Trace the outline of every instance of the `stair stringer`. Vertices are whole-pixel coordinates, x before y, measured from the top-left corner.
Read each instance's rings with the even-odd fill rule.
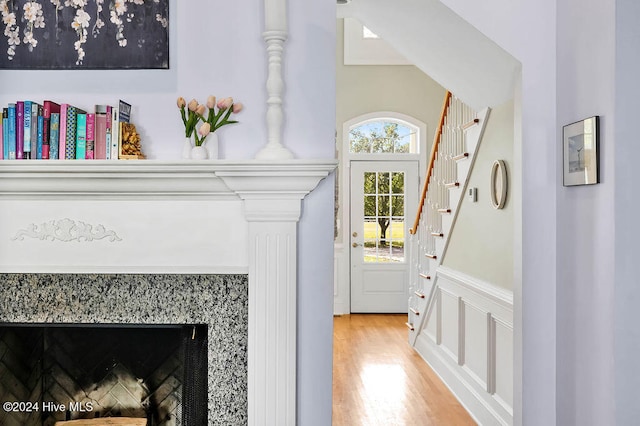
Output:
[[[443,228],[446,226],[448,230],[445,234],[444,243],[439,253],[440,262],[438,264],[439,267],[445,257],[449,244],[451,234],[459,215],[459,208],[467,191],[471,173],[474,167],[477,154],[483,138],[490,112],[490,108],[485,108],[478,113],[479,124],[466,130],[466,141],[469,154],[468,158],[457,163],[457,169],[458,177],[463,176],[464,184],[450,190],[450,202],[454,201],[455,207],[451,206],[452,212],[450,218],[443,218]]]
[[[459,185],[449,189],[449,208],[451,212],[442,216],[442,224],[443,238],[436,240],[435,253],[437,259],[428,259],[428,268],[419,268],[419,274],[414,274],[414,279],[422,282],[410,282],[411,293],[416,289],[426,296],[422,299],[410,294],[408,319],[408,324],[412,324],[413,329],[409,331],[409,344],[414,347],[418,336],[426,326],[426,320],[430,315],[429,311],[433,306],[433,299],[436,293],[437,270],[442,263],[449,243],[451,232],[458,217],[459,207],[466,192],[471,172],[475,163],[475,159],[482,140],[490,112],[490,108],[485,108],[476,114],[478,122],[465,130],[465,152],[469,155],[456,163],[456,174]],[[417,255],[411,254],[411,267],[416,268],[423,264],[425,254],[422,247],[414,242],[411,246],[413,250],[417,249]],[[424,208],[421,217],[420,229],[424,226]],[[419,275],[427,275],[430,279],[423,278]]]

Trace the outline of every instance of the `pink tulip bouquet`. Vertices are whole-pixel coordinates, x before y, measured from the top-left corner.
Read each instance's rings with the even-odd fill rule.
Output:
[[[177,105],[180,110],[182,120],[185,127],[185,136],[188,137],[194,136],[196,146],[201,146],[208,134],[214,132],[222,126],[229,124],[237,123],[238,121],[230,119],[232,113],[237,115],[243,108],[242,103],[234,103],[232,97],[222,98],[216,103],[216,96],[209,96],[205,105],[200,104],[193,98],[187,106],[185,99],[181,97],[178,98]],[[196,129],[199,122],[203,122],[200,126]]]

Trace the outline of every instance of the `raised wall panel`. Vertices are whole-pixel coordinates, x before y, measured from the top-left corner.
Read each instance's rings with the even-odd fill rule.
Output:
[[[495,398],[510,410],[513,405],[513,327],[500,321],[494,321],[495,333]]]
[[[439,291],[434,295],[435,299],[433,305],[429,313],[426,323],[425,332],[428,337],[435,343],[439,342],[438,335],[438,325],[440,318],[440,295]]]
[[[451,293],[441,290],[441,311],[442,330],[441,345],[457,362],[459,341],[458,340],[459,314],[459,304],[458,297]]]
[[[486,388],[487,378],[487,344],[488,328],[487,313],[481,310],[469,303],[463,303],[464,309],[464,326],[463,330],[464,348],[464,366],[475,380],[481,385]]]

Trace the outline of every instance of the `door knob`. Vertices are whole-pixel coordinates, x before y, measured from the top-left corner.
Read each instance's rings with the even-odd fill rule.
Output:
[[[355,248],[361,245],[361,244],[354,242],[352,244],[353,249],[354,248]]]
[[[353,237],[357,237],[358,235],[358,233],[357,232],[353,232],[352,235]]]

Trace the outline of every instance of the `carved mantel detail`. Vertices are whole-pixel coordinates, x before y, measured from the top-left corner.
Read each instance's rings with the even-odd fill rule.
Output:
[[[37,225],[33,223],[27,226],[27,228],[20,230],[10,239],[14,241],[18,240],[23,241],[25,237],[37,239],[45,241],[80,242],[89,242],[97,240],[108,239],[109,242],[121,241],[121,238],[112,230],[107,230],[103,224],[93,225],[84,222],[66,218],[58,220],[53,220]]]

